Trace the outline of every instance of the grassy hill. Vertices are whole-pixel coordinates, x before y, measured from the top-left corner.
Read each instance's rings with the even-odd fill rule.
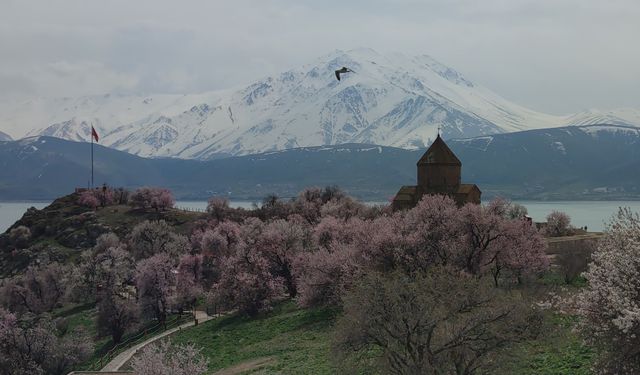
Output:
[[[209,360],[209,368],[212,374],[333,374],[339,371],[332,359],[331,347],[332,327],[337,315],[335,311],[319,309],[306,310],[297,308],[294,303],[288,302],[280,305],[270,312],[254,319],[231,316],[218,319],[178,332],[172,336],[172,342],[182,344],[191,343],[196,345]],[[503,375],[519,374],[526,375],[590,375],[593,353],[572,330],[576,319],[548,312],[545,316],[545,333],[536,339],[515,345],[504,352],[496,359],[497,369],[490,374]],[[372,365],[362,369],[362,373],[378,373]]]

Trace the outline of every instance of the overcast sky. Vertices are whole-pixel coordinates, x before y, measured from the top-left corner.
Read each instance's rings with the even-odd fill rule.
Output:
[[[190,93],[235,86],[306,63],[333,50],[369,47],[382,52],[401,52],[409,55],[428,54],[514,102],[542,111],[560,114],[591,108],[609,109],[623,107],[640,108],[640,0],[342,0],[229,0],[0,0],[0,100],[29,96],[73,96],[111,92],[152,93]]]

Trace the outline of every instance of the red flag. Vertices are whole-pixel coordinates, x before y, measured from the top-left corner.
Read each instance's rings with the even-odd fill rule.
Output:
[[[91,130],[91,135],[93,139],[95,139],[96,142],[99,142],[99,136],[97,132],[96,131],[92,125]]]

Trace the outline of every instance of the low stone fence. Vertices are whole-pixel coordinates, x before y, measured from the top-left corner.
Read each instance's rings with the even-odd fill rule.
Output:
[[[561,237],[551,237],[546,239],[548,246],[547,252],[551,258],[552,266],[564,277],[567,282],[572,281],[588,268],[587,266],[591,259],[591,255],[595,248],[597,241],[604,235],[601,233],[587,233],[573,236]]]

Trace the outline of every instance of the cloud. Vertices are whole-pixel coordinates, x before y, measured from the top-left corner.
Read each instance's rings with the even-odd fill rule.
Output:
[[[0,95],[6,98],[14,95],[19,97],[32,96],[65,97],[83,96],[89,94],[110,93],[129,93],[138,89],[138,79],[135,75],[131,75],[116,71],[99,62],[91,61],[79,61],[71,62],[60,60],[53,63],[38,65],[12,72],[6,72],[0,75],[0,84],[4,89]]]
[[[9,82],[9,94],[72,95],[118,90],[144,93],[159,92],[185,93],[236,86],[305,63],[332,50],[370,47],[383,52],[399,51],[408,54],[428,54],[460,71],[477,82],[520,104],[544,111],[564,113],[592,107],[609,108],[640,105],[640,50],[634,47],[640,34],[640,3],[636,0],[613,0],[605,2],[577,0],[361,0],[348,1],[272,0],[253,1],[191,0],[176,2],[165,0],[57,0],[6,0],[0,15],[1,82]],[[68,77],[74,85],[60,78],[59,64],[73,66],[66,71],[79,77]]]

